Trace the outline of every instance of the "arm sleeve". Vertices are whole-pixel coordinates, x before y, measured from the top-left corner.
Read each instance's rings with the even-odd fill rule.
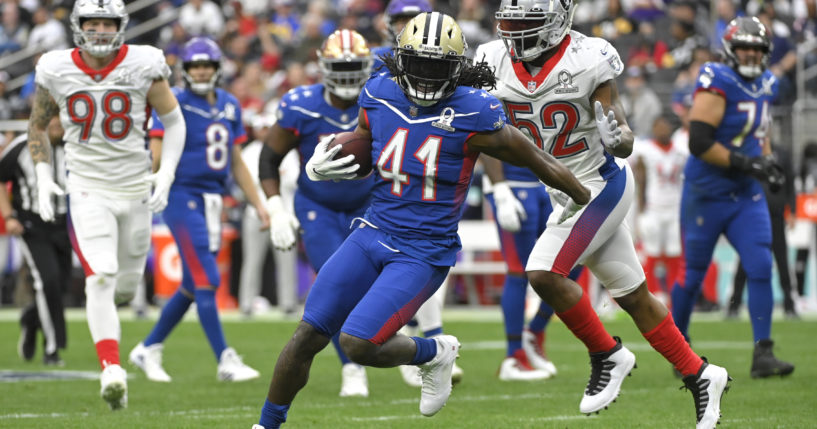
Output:
[[[176,108],[166,114],[159,116],[159,118],[165,126],[165,134],[163,139],[161,155],[161,164],[159,172],[168,173],[175,176],[175,172],[185,146],[186,132],[186,127],[184,118],[179,105]]]
[[[248,138],[244,126],[242,118],[242,110],[239,104],[236,99],[236,115],[235,119],[232,123],[233,127],[232,131],[234,136],[233,144],[238,145],[242,144],[246,142]]]
[[[148,136],[151,138],[163,138],[165,130],[163,124],[159,118],[157,112],[154,110],[152,110],[150,119],[148,125]]]
[[[284,157],[284,155],[279,154],[267,145],[263,143],[259,157],[258,172],[259,178],[260,180],[271,179],[280,180],[280,176],[279,167]]]

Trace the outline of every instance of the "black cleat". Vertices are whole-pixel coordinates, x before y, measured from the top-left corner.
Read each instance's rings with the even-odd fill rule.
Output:
[[[43,365],[49,366],[64,367],[65,363],[60,357],[57,351],[50,354],[46,353],[43,357]]]
[[[20,336],[18,344],[18,353],[21,358],[27,361],[31,361],[35,353],[36,347],[37,330],[34,328],[24,323],[21,323],[21,327]]]
[[[756,342],[754,350],[751,371],[751,378],[762,378],[774,376],[785,376],[791,374],[794,370],[794,365],[788,362],[782,361],[775,357],[772,350],[774,343],[770,338]]]

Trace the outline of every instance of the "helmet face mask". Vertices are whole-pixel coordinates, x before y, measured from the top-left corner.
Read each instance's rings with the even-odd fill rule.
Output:
[[[451,95],[455,90],[466,61],[464,54],[467,48],[467,44],[459,26],[452,17],[436,12],[419,14],[409,22],[399,36],[396,57],[399,72],[395,77],[402,90],[412,102],[421,106],[430,106]]]
[[[353,100],[357,98],[363,86],[370,75],[373,62],[373,58],[365,40],[360,34],[352,30],[338,30],[329,36],[317,53],[324,84],[331,93],[344,100]]]
[[[573,0],[503,0],[499,9],[495,14],[495,18],[500,22],[497,26],[497,34],[504,42],[513,61],[531,61],[558,45],[570,31],[574,10]]]
[[[94,57],[103,58],[118,50],[124,44],[125,32],[129,18],[123,0],[77,0],[74,5],[70,18],[71,27],[75,45]],[[84,31],[82,27],[83,23],[92,19],[110,19],[116,23],[117,31],[110,33],[106,32]]]
[[[182,54],[182,76],[188,87],[195,93],[201,95],[206,95],[213,91],[217,85],[221,74],[221,69],[220,65],[222,57],[222,52],[215,42],[205,37],[195,37],[185,44]],[[211,66],[215,69],[210,78],[204,81],[197,81],[189,72],[191,68],[202,64]]]
[[[761,75],[768,66],[769,56],[772,46],[768,29],[755,17],[740,17],[731,21],[725,30],[722,40],[723,49],[726,63],[744,78],[753,79]],[[739,55],[737,51],[741,48],[759,50],[761,54],[759,61],[750,63],[744,62],[746,55]]]

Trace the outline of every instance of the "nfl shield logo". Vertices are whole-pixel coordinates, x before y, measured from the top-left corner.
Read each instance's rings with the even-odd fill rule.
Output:
[[[530,92],[534,92],[536,90],[537,84],[535,81],[529,81],[527,84],[527,88]]]
[[[418,115],[418,111],[417,107],[412,105],[409,109],[409,113],[412,117],[416,117]]]

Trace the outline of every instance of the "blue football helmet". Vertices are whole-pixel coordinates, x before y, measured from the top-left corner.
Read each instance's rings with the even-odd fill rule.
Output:
[[[211,39],[204,37],[195,37],[186,43],[183,49],[182,58],[183,78],[189,88],[195,93],[200,95],[204,95],[212,91],[216,86],[221,73],[221,66],[222,52],[218,45]],[[212,65],[216,71],[208,82],[195,82],[192,77],[188,74],[188,69],[194,64],[200,64],[205,63]]]
[[[385,12],[385,22],[392,44],[396,43],[397,37],[400,32],[400,29],[395,28],[395,21],[404,18],[412,18],[421,13],[432,12],[432,8],[428,0],[391,0],[387,6]]]

